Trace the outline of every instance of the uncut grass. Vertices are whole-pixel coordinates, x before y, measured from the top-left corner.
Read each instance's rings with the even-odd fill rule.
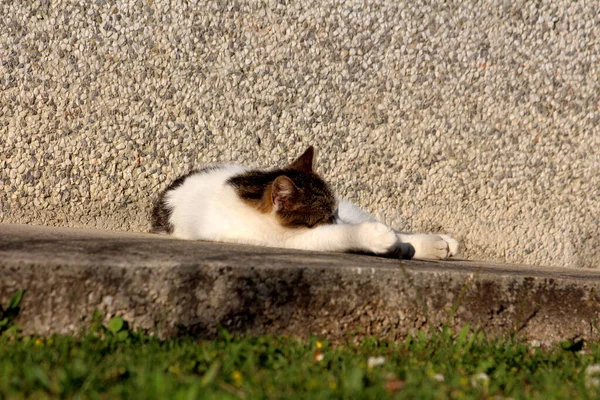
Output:
[[[0,336],[0,398],[16,398],[181,399],[328,398],[408,398],[492,398],[496,396],[540,399],[563,398],[598,398],[595,389],[586,385],[585,367],[600,361],[600,346],[589,343],[584,353],[565,350],[559,346],[548,350],[534,349],[516,341],[487,340],[482,333],[471,333],[466,327],[457,336],[443,330],[430,334],[419,333],[398,344],[369,339],[360,343],[336,346],[314,339],[304,341],[282,337],[237,338],[223,332],[219,339],[210,341],[182,338],[163,341],[143,334],[133,333],[117,336],[109,332],[88,334],[81,337],[59,336],[47,338]],[[382,356],[386,359],[382,365],[369,367],[368,358]],[[484,378],[477,379],[478,373],[485,373]]]

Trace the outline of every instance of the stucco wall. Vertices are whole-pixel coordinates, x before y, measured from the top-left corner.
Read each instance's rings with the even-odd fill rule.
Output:
[[[319,150],[318,168],[337,190],[397,228],[416,231],[445,231],[463,241],[463,257],[522,263],[568,266],[600,266],[600,16],[597,1],[459,1],[444,5],[422,1],[250,1],[208,2],[140,0],[109,1],[3,0],[0,7],[0,221],[145,231],[150,201],[174,177],[201,163],[232,161],[260,167],[286,163],[311,143]]]

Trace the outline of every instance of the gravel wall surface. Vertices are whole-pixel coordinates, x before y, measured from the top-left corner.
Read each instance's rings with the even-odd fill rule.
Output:
[[[0,8],[0,221],[145,231],[151,199],[174,178],[199,164],[231,160],[255,166],[271,166],[289,161],[311,143],[319,150],[318,168],[340,193],[398,228],[415,231],[445,231],[462,241],[465,258],[561,266],[600,266],[600,10],[599,1],[420,1],[226,1],[99,0],[79,1],[39,0],[2,0]]]

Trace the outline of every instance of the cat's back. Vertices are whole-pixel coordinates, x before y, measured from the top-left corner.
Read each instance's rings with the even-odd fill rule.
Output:
[[[205,219],[215,208],[215,202],[223,201],[225,184],[229,178],[247,171],[244,166],[229,164],[215,164],[192,171],[176,179],[162,192],[154,203],[151,217],[152,227],[152,232],[169,234],[190,228],[200,220]]]

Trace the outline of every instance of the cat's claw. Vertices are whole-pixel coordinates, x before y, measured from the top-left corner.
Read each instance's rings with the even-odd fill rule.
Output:
[[[381,255],[397,252],[399,248],[399,242],[398,238],[393,230],[385,224],[377,222],[362,222],[358,227],[359,242],[364,249],[373,253]]]

